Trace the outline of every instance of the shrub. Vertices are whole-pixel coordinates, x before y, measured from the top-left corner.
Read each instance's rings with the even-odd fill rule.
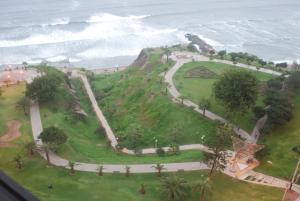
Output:
[[[156,151],[157,155],[161,157],[165,156],[165,150],[163,148],[160,148],[156,149]]]
[[[265,109],[263,107],[259,106],[255,106],[253,109],[253,113],[255,114],[256,119],[258,119],[264,116],[265,114]]]
[[[94,132],[94,133],[99,135],[100,136],[105,136],[106,132],[104,128],[104,126],[103,128],[101,124]]]

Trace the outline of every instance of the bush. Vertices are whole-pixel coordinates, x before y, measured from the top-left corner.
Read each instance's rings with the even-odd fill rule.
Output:
[[[103,126],[102,128],[101,124],[94,132],[94,133],[99,135],[100,136],[105,136],[106,135],[106,131],[105,130]]]
[[[294,147],[293,146],[292,151],[293,151],[297,153],[298,154],[300,154],[300,145],[298,145]]]
[[[165,156],[165,150],[163,148],[160,148],[156,149],[156,151],[157,155],[161,157]]]
[[[263,107],[259,106],[255,106],[253,109],[253,113],[255,114],[256,119],[259,119],[265,115],[265,109]]]

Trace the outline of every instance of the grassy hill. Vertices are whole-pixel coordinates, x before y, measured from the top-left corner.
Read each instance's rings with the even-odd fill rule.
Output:
[[[131,134],[136,133],[140,134],[138,147],[154,147],[154,138],[158,139],[158,146],[166,146],[172,143],[182,144],[197,143],[206,143],[201,139],[203,135],[207,139],[214,136],[215,128],[215,123],[203,117],[191,109],[171,101],[171,97],[166,92],[166,87],[161,74],[173,65],[173,62],[165,63],[161,61],[162,52],[158,50],[148,52],[148,62],[142,67],[132,67],[123,72],[116,73],[111,75],[100,75],[94,76],[91,80],[92,85],[100,106],[103,110],[113,130],[120,140],[123,145],[127,147],[133,147],[128,140],[132,138]]]

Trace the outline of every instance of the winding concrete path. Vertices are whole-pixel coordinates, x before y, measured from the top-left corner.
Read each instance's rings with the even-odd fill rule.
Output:
[[[125,169],[126,165],[130,166],[130,173],[151,173],[156,172],[155,165],[157,164],[129,164],[131,165],[125,164],[101,164],[104,168],[103,172],[109,173],[113,173],[118,172],[123,173],[127,170]],[[40,115],[39,106],[37,102],[33,102],[30,108],[31,123],[32,129],[33,137],[38,147],[43,146],[42,141],[38,138],[43,129],[42,123]],[[170,163],[162,164],[164,167],[164,172],[190,171],[203,170],[209,169],[205,163],[199,162],[186,162],[182,163]],[[85,163],[79,162],[75,162],[75,170],[81,171],[92,172],[97,172],[100,164]],[[52,152],[49,153],[50,163],[53,165],[61,167],[69,168],[69,161],[59,156]],[[42,158],[46,159],[45,153],[41,152]]]
[[[77,74],[82,80],[97,116],[100,122],[108,134],[110,140],[113,147],[117,146],[117,140],[97,103],[88,81],[84,75]],[[252,171],[246,175],[242,175],[245,177],[236,178],[238,179],[252,183],[282,188],[286,188],[290,182]],[[38,147],[43,145],[42,141],[38,137],[43,130],[40,114],[38,102],[34,102],[31,104],[30,111],[31,121],[33,137]],[[164,172],[191,171],[202,170],[206,170],[210,168],[205,163],[199,162],[185,162],[181,163],[168,163],[164,164]],[[175,101],[178,101],[180,94],[177,90],[172,80],[172,78],[176,71],[185,63],[190,61],[190,59],[183,60],[179,59],[176,63],[174,67],[167,73],[165,78],[170,84],[169,91],[173,96]],[[157,164],[129,164],[131,173],[151,173],[156,172],[155,165]],[[127,164],[101,164],[104,168],[103,172],[108,173],[125,173]],[[98,172],[99,164],[76,162],[74,169],[79,171],[92,172]],[[68,165],[69,161],[59,156],[52,152],[50,152],[50,163],[56,166],[63,167],[69,169]],[[186,145],[180,146],[180,150],[187,150],[194,149],[211,152],[209,148],[200,144],[194,144],[192,145]],[[209,118],[216,120],[225,121],[224,119],[208,111]],[[195,107],[193,102],[185,100],[185,105],[190,106],[194,106],[199,113],[203,113],[200,109]],[[156,149],[154,148],[147,149],[143,149],[144,154],[155,153]],[[222,172],[232,177],[236,177],[226,169]],[[300,185],[294,185],[293,189],[300,193]],[[197,55],[196,59],[208,60],[207,58]],[[244,135],[246,139],[250,139],[250,137],[247,133],[241,135]],[[46,158],[45,153],[39,152],[45,160]],[[167,146],[165,149],[169,149]],[[132,152],[130,149],[128,152]]]
[[[166,83],[168,83],[168,92],[173,96],[173,101],[177,102],[181,102],[180,98],[182,95],[177,89],[173,81],[173,78],[177,71],[186,63],[194,61],[211,61],[208,57],[194,53],[188,52],[173,52],[170,57],[170,58],[176,62],[174,66],[166,73],[164,78]],[[263,117],[256,125],[251,135],[244,130],[240,128],[236,127],[234,129],[236,133],[247,141],[252,143],[256,143],[259,135],[259,126],[267,120]],[[254,71],[257,71],[278,76],[283,74],[282,73],[268,69],[262,68],[258,69],[254,66],[239,63],[235,64],[233,62],[224,60],[211,60],[215,62],[227,64],[234,65],[239,68],[242,68]],[[217,120],[221,122],[227,122],[227,120],[212,112],[207,109],[204,116],[212,120]],[[198,105],[190,100],[184,99],[183,104],[188,107],[193,107],[196,112],[203,114],[203,110],[200,109]]]

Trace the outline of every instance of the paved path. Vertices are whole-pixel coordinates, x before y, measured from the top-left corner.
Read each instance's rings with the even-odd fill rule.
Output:
[[[173,81],[173,78],[175,74],[185,63],[189,63],[193,60],[198,61],[209,61],[209,58],[202,55],[189,53],[183,52],[185,53],[179,52],[181,53],[175,52],[169,57],[177,63],[166,73],[165,78],[165,82],[169,84],[168,88],[169,92],[172,96],[174,101],[177,102],[181,102],[180,98],[181,96],[180,92],[177,89]],[[226,122],[228,121],[218,115],[206,109],[205,116],[206,117],[212,120],[217,120],[221,122]],[[235,132],[240,136],[246,140],[250,142],[254,141],[253,140],[251,136],[244,130],[240,128],[234,128]],[[193,107],[195,111],[201,114],[202,115],[203,114],[203,110],[201,110],[197,104],[189,100],[184,100],[182,103],[188,107]]]
[[[32,130],[33,136],[35,141],[38,146],[42,146],[43,145],[42,141],[38,137],[43,129],[41,120],[40,115],[39,107],[38,103],[32,103],[30,110]],[[189,171],[204,170],[209,169],[207,165],[201,162],[185,162],[183,163],[171,163],[163,164],[165,169],[162,171],[166,172]],[[131,167],[130,172],[133,173],[152,173],[157,171],[154,167],[156,164],[131,164],[130,167]],[[75,170],[89,172],[97,172],[100,164],[95,164],[87,163],[75,162]],[[117,172],[124,173],[126,169],[125,168],[127,164],[101,164],[104,168],[103,172],[109,173],[113,173]],[[59,156],[52,152],[49,153],[50,163],[54,165],[62,167],[69,168],[68,165],[69,161]],[[44,153],[41,153],[44,159],[46,158]]]
[[[81,80],[82,80],[87,93],[92,104],[92,106],[100,123],[101,123],[103,128],[105,129],[107,137],[111,143],[111,146],[115,149],[118,144],[117,139],[112,130],[105,117],[99,107],[95,97],[93,93],[90,85],[85,75],[80,74],[79,77],[80,75]]]
[[[90,85],[86,77],[86,76],[75,70],[73,71],[72,72],[72,76],[80,78],[83,81],[85,89],[88,95],[99,122],[103,127],[106,131],[107,138],[111,141],[111,145],[115,150],[118,143],[117,138],[113,132],[107,120],[103,114],[103,113],[98,105],[98,104],[93,93]],[[179,150],[183,151],[188,150],[197,150],[212,153],[212,152],[209,147],[206,146],[202,144],[188,144],[190,145],[185,145],[179,146]],[[157,148],[147,148],[145,149],[141,149],[141,154],[156,154],[156,152]],[[134,150],[130,150],[126,148],[125,148],[121,150],[123,153],[131,155],[135,155],[135,154]],[[167,152],[171,150],[171,148],[169,147],[163,147],[163,149]]]
[[[279,179],[253,171],[249,172],[241,178],[237,178],[237,179],[252,183],[257,184],[276,187],[281,188],[286,188],[289,184],[289,182],[284,180]],[[182,163],[171,163],[161,164],[165,166],[163,172],[191,171],[204,170],[208,170],[209,168],[205,163],[199,162],[184,162]],[[43,129],[41,120],[40,115],[39,106],[36,102],[31,104],[30,110],[32,130],[33,136],[35,141],[38,146],[42,146],[43,145],[42,141],[38,137]],[[157,164],[130,164],[130,173],[152,173],[156,172],[155,165]],[[102,164],[104,169],[103,172],[106,173],[125,173],[127,164]],[[76,161],[74,169],[78,171],[91,172],[97,172],[100,164],[85,163],[77,162]],[[52,152],[49,153],[50,163],[53,165],[69,169],[68,165],[69,161],[59,156]],[[294,185],[294,190],[300,193],[300,185]],[[229,176],[234,177],[233,174],[226,170],[223,172]],[[185,148],[190,149],[189,145],[184,145],[183,149]],[[46,159],[45,153],[41,153],[42,157]]]
[[[245,177],[237,179],[249,182],[264,185],[272,186],[282,188],[286,188],[290,182],[283,180],[279,179],[262,174],[251,171]],[[164,172],[191,171],[202,170],[206,170],[210,168],[204,163],[200,162],[184,162],[182,163],[168,163],[164,164]],[[40,115],[39,106],[37,102],[33,102],[30,108],[32,131],[35,142],[39,146],[43,145],[42,141],[38,137],[43,129]],[[88,93],[90,99],[91,99],[93,106],[98,118],[102,125],[107,127],[106,131],[111,131],[111,139],[115,139],[115,141],[112,141],[112,146],[117,144],[116,138],[111,130],[112,129],[108,129],[109,125],[99,107],[89,84],[85,76],[79,75],[83,81]],[[131,173],[151,173],[156,172],[155,165],[157,164],[130,164],[131,170],[130,168]],[[108,173],[126,173],[126,164],[101,164],[104,168],[103,172]],[[97,172],[98,170],[99,164],[95,164],[87,163],[76,162],[74,169],[79,171],[92,172]],[[59,156],[52,152],[50,152],[50,163],[56,166],[64,167],[65,168],[69,168],[68,165],[69,161]],[[180,146],[180,150],[185,150],[196,149],[211,152],[210,149],[203,145],[199,144],[195,144],[191,145],[186,145]],[[146,153],[153,153],[157,149],[151,148],[142,150]],[[300,189],[299,185],[294,185],[294,190],[300,193]],[[230,176],[235,177],[229,171],[225,170],[224,173]],[[46,159],[45,153],[41,153],[42,157]],[[221,118],[217,116],[212,113],[212,117]],[[169,149],[167,146],[163,149]],[[174,85],[173,85],[176,91],[177,91]],[[192,102],[187,102],[188,104]],[[130,152],[132,150],[127,150]],[[174,82],[170,82],[171,84]]]

